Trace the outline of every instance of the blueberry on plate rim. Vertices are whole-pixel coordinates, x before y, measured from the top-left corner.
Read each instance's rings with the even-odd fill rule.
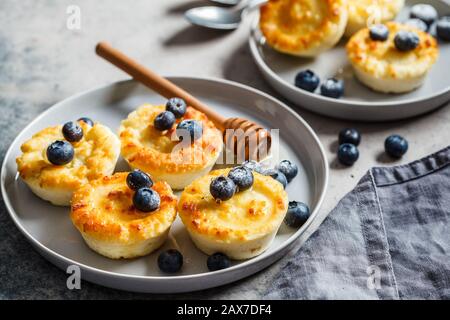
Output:
[[[321,85],[320,90],[321,94],[324,96],[332,98],[340,98],[344,93],[344,82],[345,81],[334,78],[329,78]]]
[[[92,127],[93,125],[94,127],[94,123],[93,120],[87,117],[82,117],[78,119],[77,120],[77,121],[81,121],[87,124]]]
[[[215,271],[225,269],[231,266],[231,262],[229,258],[225,254],[218,252],[217,252],[208,257],[207,262],[207,266],[210,271]]]
[[[388,39],[389,35],[389,29],[383,24],[377,24],[372,26],[371,26],[369,30],[369,35],[372,40],[377,41],[385,41]]]
[[[450,41],[450,16],[445,16],[438,20],[438,21],[436,24],[436,33],[439,38],[446,41]]]
[[[154,122],[154,126],[157,130],[162,131],[168,130],[172,128],[175,122],[175,117],[173,113],[169,111],[163,111],[155,117]]]
[[[183,256],[178,250],[174,249],[170,249],[161,253],[158,257],[158,266],[160,270],[166,273],[174,273],[178,272],[181,268],[183,264]]]
[[[197,140],[202,137],[203,131],[202,123],[196,120],[188,119],[189,120],[184,120],[180,122],[177,126],[176,131],[177,136],[181,142],[182,140],[183,142],[184,137],[189,137],[191,142]]]
[[[46,155],[49,162],[55,165],[64,165],[69,163],[73,160],[74,156],[74,148],[69,142],[65,141],[57,140],[49,145],[46,151]]]
[[[236,191],[238,192],[250,189],[254,182],[254,178],[253,174],[251,170],[244,166],[239,166],[230,170],[228,174],[228,178],[230,178],[235,184],[237,188]]]
[[[414,27],[422,31],[427,32],[428,28],[428,25],[423,21],[419,19],[415,18],[412,18],[405,21],[404,24]]]
[[[186,102],[183,99],[175,97],[169,99],[166,104],[166,110],[173,113],[176,119],[177,118],[178,119],[184,116],[186,112],[187,108]]]
[[[427,25],[431,25],[434,21],[438,19],[438,14],[435,8],[432,6],[428,4],[416,4],[411,8],[410,15],[411,18],[416,18],[421,20],[427,24]]]
[[[296,164],[289,160],[282,160],[276,167],[276,169],[282,173],[286,178],[288,183],[290,182],[297,176],[298,172],[298,168]]]
[[[339,145],[346,143],[349,143],[354,145],[357,146],[360,144],[361,139],[361,135],[358,130],[357,130],[353,128],[343,128],[339,133],[338,139]]]
[[[319,77],[312,71],[308,69],[306,70],[301,71],[296,75],[295,80],[295,86],[299,88],[310,92],[314,92],[319,85],[320,81]]]
[[[288,183],[286,176],[283,173],[276,169],[270,169],[266,171],[265,170],[264,175],[269,176],[281,183],[284,189],[285,189]]]
[[[290,201],[288,205],[288,209],[284,220],[286,225],[287,225],[294,228],[298,228],[302,226],[308,219],[310,215],[310,209],[305,203],[296,201]]]
[[[385,146],[385,150],[387,154],[394,158],[400,158],[407,152],[408,148],[408,144],[407,140],[402,137],[402,136],[394,134],[386,138],[384,146]]]
[[[339,146],[338,153],[337,152],[338,159],[341,163],[347,166],[351,166],[352,165],[358,160],[359,156],[359,152],[356,146],[352,144],[348,143],[344,143]]]
[[[149,175],[142,171],[138,169],[136,169],[132,171],[127,175],[126,182],[129,188],[136,191],[137,190],[145,187],[150,188],[153,186],[153,182]]]
[[[236,186],[232,179],[229,178],[224,176],[218,176],[211,181],[210,188],[210,192],[214,199],[220,201],[224,201],[228,200],[232,198],[236,191]]]
[[[160,205],[160,197],[157,192],[150,188],[145,187],[137,190],[136,191],[133,196],[133,203],[134,207],[140,211],[145,212],[152,212],[158,209]]]
[[[75,122],[71,121],[66,123],[65,123],[62,128],[62,132],[65,139],[70,142],[76,142],[80,141],[83,137],[83,129]]]

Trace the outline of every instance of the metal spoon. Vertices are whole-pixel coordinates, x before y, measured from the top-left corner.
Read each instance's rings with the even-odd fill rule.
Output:
[[[230,30],[238,28],[245,13],[254,8],[264,3],[268,0],[241,0],[239,4],[231,8],[226,8],[211,6],[199,7],[188,10],[185,14],[187,20],[196,25],[213,29]]]

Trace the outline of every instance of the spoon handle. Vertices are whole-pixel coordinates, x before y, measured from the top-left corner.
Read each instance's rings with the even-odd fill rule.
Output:
[[[105,42],[99,42],[96,47],[96,53],[131,76],[137,81],[143,84],[163,96],[169,99],[175,97],[183,98],[188,105],[193,107],[208,116],[208,117],[219,129],[223,130],[226,118],[216,112],[184,90],[177,86],[173,83],[140,64]]]

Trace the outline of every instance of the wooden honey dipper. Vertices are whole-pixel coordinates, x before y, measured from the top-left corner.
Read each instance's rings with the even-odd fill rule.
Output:
[[[182,98],[188,105],[193,107],[206,115],[222,132],[225,145],[230,151],[231,149],[240,161],[245,154],[245,160],[261,160],[268,155],[271,145],[271,137],[270,132],[261,126],[249,120],[242,118],[226,118],[219,114],[184,90],[140,64],[105,42],[99,42],[96,47],[96,53],[131,76],[137,81],[143,84],[168,99],[175,97]]]

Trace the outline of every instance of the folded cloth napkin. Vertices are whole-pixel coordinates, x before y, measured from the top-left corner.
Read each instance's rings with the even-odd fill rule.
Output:
[[[359,182],[355,189],[343,198],[316,232],[295,255],[293,259],[278,273],[265,297],[276,299],[450,299],[450,146],[439,152],[410,164],[393,167],[379,167],[371,169]]]

